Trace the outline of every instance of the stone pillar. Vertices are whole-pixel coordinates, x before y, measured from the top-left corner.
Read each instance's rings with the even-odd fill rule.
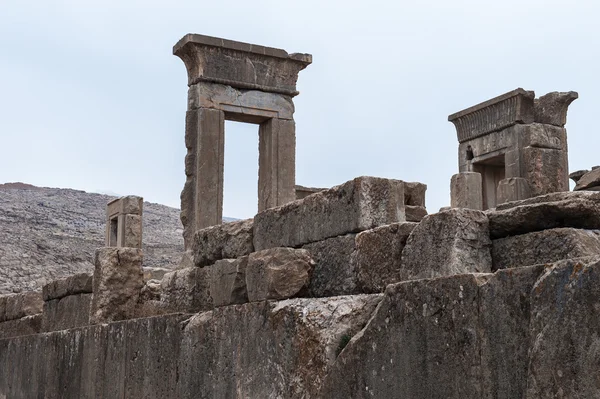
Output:
[[[114,200],[108,203],[106,212],[107,218],[105,241],[105,246],[110,247],[121,247],[142,248],[142,224],[143,198],[136,196],[126,196]]]
[[[508,202],[521,200],[526,199],[531,197],[531,193],[528,181],[524,178],[519,178],[515,177],[513,178],[507,178],[500,181],[498,185],[497,196],[497,203],[500,204]]]
[[[451,208],[466,208],[478,210],[483,210],[482,178],[480,173],[472,172],[462,172],[452,176],[451,185]]]
[[[258,192],[258,212],[281,205],[295,200],[295,122],[291,120],[284,120],[273,118],[261,124],[259,130],[259,169]]]

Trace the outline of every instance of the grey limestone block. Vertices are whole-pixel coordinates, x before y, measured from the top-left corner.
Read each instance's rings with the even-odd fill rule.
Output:
[[[42,322],[42,331],[46,332],[62,330],[89,325],[90,323],[90,309],[92,297],[90,293],[65,296],[59,299],[52,299],[44,302]]]
[[[0,296],[0,322],[19,319],[26,316],[30,316],[42,313],[43,305],[43,300],[42,293],[38,291],[23,292],[23,293]]]
[[[565,192],[553,193],[524,200],[501,204],[494,210],[486,211],[490,222],[490,234],[493,239],[548,229],[563,227],[568,227],[593,230],[600,229],[600,193],[594,192],[578,191],[580,192]]]
[[[21,318],[0,322],[0,340],[15,337],[36,334],[40,333],[42,330],[41,326],[42,324],[42,314],[38,314],[34,315],[29,315]],[[8,368],[4,370],[14,370],[14,368]]]
[[[419,222],[428,214],[426,208],[421,206],[406,205],[405,207],[406,221],[409,222]]]
[[[362,331],[353,337],[343,349],[325,378],[319,398],[343,399],[350,398],[405,398],[418,399],[441,398],[481,398],[482,390],[481,381],[482,373],[478,332],[479,317],[477,296],[480,287],[491,275],[476,275],[470,274],[427,280],[410,281],[389,285],[386,289],[383,299]]]
[[[191,247],[194,265],[200,267],[212,264],[221,259],[233,259],[247,255],[254,251],[253,240],[253,219],[238,221],[212,226],[198,231],[194,234],[192,249]]]
[[[562,150],[533,147],[527,147],[522,149],[521,154],[521,170],[522,176],[528,180],[532,196],[537,196],[555,192],[569,191],[568,164],[567,150]]]
[[[184,269],[180,269],[166,274],[161,281],[161,296],[160,300],[162,308],[170,312],[184,312],[191,313],[209,310],[213,309],[213,302],[210,290],[211,274],[211,266],[203,268],[193,267]]]
[[[590,257],[558,262],[545,270],[532,289],[531,294],[529,333],[529,358],[527,380],[527,389],[524,398],[593,398],[598,397],[600,390],[598,383],[598,365],[600,342],[600,286],[600,257]]]
[[[404,182],[405,205],[416,206],[425,208],[425,199],[426,195],[427,185],[419,182]]]
[[[460,172],[460,173],[453,175],[451,181],[451,208],[465,208],[479,210],[483,210],[483,203],[482,180],[481,174],[476,172]]]
[[[535,121],[539,123],[548,124],[563,127],[567,121],[567,111],[570,104],[578,98],[578,93],[573,91],[568,92],[551,92],[534,100],[534,109]]]
[[[503,179],[498,183],[497,192],[497,203],[500,204],[513,201],[521,200],[529,198],[531,194],[528,181],[523,178],[512,177]]]
[[[359,177],[343,184],[276,208],[268,209],[257,214],[254,220],[254,249],[259,250],[276,247],[298,247],[305,244],[351,233],[355,233],[382,225],[405,221],[404,192],[404,181],[369,177]]]
[[[591,188],[600,186],[600,168],[596,168],[595,170],[589,171],[581,176],[577,181],[574,191],[587,190]]]
[[[352,256],[355,250],[355,240],[356,234],[348,234],[343,236],[335,237],[304,245],[302,248],[308,251],[315,263],[314,269],[310,281],[310,295],[316,297],[328,297],[342,295],[360,294],[357,277],[356,266],[352,260]]]
[[[142,216],[136,215],[126,214],[123,219],[125,224],[124,227],[124,240],[123,247],[142,248]]]
[[[135,310],[141,290],[144,285],[142,266],[143,255],[142,250],[137,248],[113,247],[107,247],[96,250],[94,263],[95,267],[93,281],[93,295],[90,313],[90,322],[96,324],[126,319],[135,316]]]
[[[363,231],[356,236],[356,249],[352,255],[352,263],[356,271],[358,283],[361,292],[370,293],[383,292],[388,284],[400,282],[400,272],[402,268],[401,255],[410,234],[418,223],[402,222],[378,227],[374,229]]]
[[[248,302],[248,296],[246,284],[246,269],[249,257],[245,256],[237,259],[228,259],[218,260],[214,265],[210,267],[211,271],[210,280],[210,293],[212,298],[212,302],[215,307],[236,304],[240,304]]]
[[[489,223],[486,214],[481,211],[459,208],[455,208],[450,210],[426,216],[412,231],[403,250],[401,259],[402,265],[399,275],[400,281],[445,276],[456,274],[490,272],[492,267],[491,250],[491,241],[489,235]]]
[[[92,293],[93,285],[93,275],[89,273],[79,273],[63,279],[55,280],[43,286],[42,292],[44,301],[50,301],[48,300],[59,299],[71,295],[87,293]]]
[[[587,256],[600,255],[600,230],[586,230],[570,228],[555,228],[492,240],[492,261],[494,270],[555,262],[561,260]]]
[[[271,299],[279,300],[308,294],[311,276],[314,266],[314,262],[311,257],[309,251],[303,249],[281,248],[273,248],[249,254],[248,263],[246,269],[246,283],[249,302]]]

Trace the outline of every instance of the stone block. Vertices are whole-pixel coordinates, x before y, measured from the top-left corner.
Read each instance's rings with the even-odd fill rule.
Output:
[[[217,261],[214,265],[210,267],[211,271],[210,280],[210,293],[212,298],[212,302],[215,307],[246,303],[248,300],[248,295],[246,285],[246,269],[248,262],[248,256],[235,259],[225,259]]]
[[[323,188],[307,187],[299,185],[295,186],[296,199],[302,199],[308,196],[309,195],[322,191],[327,190],[327,188]]]
[[[211,272],[211,267],[201,268],[195,267],[177,270],[166,274],[161,281],[161,307],[170,312],[181,312],[192,313],[209,310],[213,308],[213,303],[210,290]]]
[[[532,147],[527,147],[522,149],[521,154],[521,169],[522,177],[528,180],[532,196],[537,196],[555,192],[569,191],[568,172],[568,164],[567,151],[561,150]]]
[[[41,333],[41,328],[42,314],[23,316],[22,318],[0,322],[0,340],[15,337]]]
[[[123,246],[133,248],[142,248],[142,216],[128,214],[124,216],[124,223],[125,221],[124,231]]]
[[[92,294],[87,293],[67,296],[57,299],[52,299],[44,302],[42,322],[42,332],[55,331],[69,329],[89,325],[90,323],[90,310]]]
[[[479,210],[483,210],[483,203],[482,180],[481,174],[476,172],[462,172],[452,176],[451,183],[451,208],[465,208]]]
[[[144,285],[142,266],[143,255],[141,249],[133,248],[125,248],[107,247],[96,250],[94,262],[95,266],[93,281],[93,296],[91,307],[90,322],[96,324],[126,319],[135,316],[135,309],[141,290]]]
[[[507,203],[500,205],[494,210],[487,211],[490,224],[490,234],[493,239],[549,229],[563,227],[568,227],[593,230],[600,229],[600,193],[581,191],[577,192],[567,192],[555,193],[531,198],[526,200]]]
[[[335,237],[302,246],[302,248],[308,251],[315,264],[310,281],[310,295],[316,297],[328,297],[342,295],[348,295],[360,293],[360,290],[357,284],[357,278],[356,267],[352,260],[352,255],[355,249],[355,234],[349,234],[343,236]]]
[[[490,272],[492,267],[491,250],[491,241],[489,237],[489,223],[486,214],[480,211],[461,208],[455,208],[448,211],[426,216],[412,231],[403,250],[401,259],[402,265],[399,275],[400,281],[415,279],[439,277],[457,274]]]
[[[308,294],[310,279],[314,266],[314,262],[311,258],[309,252],[303,249],[281,248],[272,248],[250,254],[248,258],[248,264],[246,270],[246,283],[249,301],[253,302],[271,299],[279,300]]]
[[[534,117],[536,122],[540,123],[553,125],[563,127],[567,121],[567,113],[568,107],[578,96],[577,92],[569,91],[571,92],[552,92],[535,99],[534,108]]]
[[[552,263],[561,260],[587,256],[600,255],[600,230],[585,230],[569,228],[556,228],[497,239],[492,241],[492,261],[494,270],[539,264]]]
[[[566,151],[567,147],[567,133],[565,128],[555,126],[546,124],[536,123],[521,125],[517,125],[510,128],[514,131],[515,138],[518,148],[534,147],[561,150]]]
[[[315,397],[332,399],[363,398],[482,398],[481,382],[482,373],[478,332],[479,317],[477,296],[480,287],[490,275],[462,275],[436,279],[405,282],[387,286],[383,299],[364,328],[345,345],[324,380],[322,390]]]
[[[410,234],[418,223],[405,222],[392,224],[361,232],[356,237],[356,249],[352,256],[352,263],[356,269],[358,284],[361,292],[370,293],[383,292],[386,286],[400,281],[400,272],[402,268],[401,255]]]
[[[253,241],[253,219],[238,221],[212,226],[195,232],[192,248],[192,252],[194,261],[194,265],[200,267],[212,264],[221,259],[233,259],[250,254],[254,250]]]
[[[276,247],[297,247],[305,244],[351,233],[355,233],[382,225],[405,221],[404,194],[404,181],[369,177],[360,177],[325,191],[313,194],[304,199],[258,213],[254,220],[254,250],[259,250]]]
[[[43,300],[47,301],[55,299],[59,299],[67,296],[86,293],[92,293],[93,285],[93,275],[86,273],[79,273],[61,280],[55,280],[45,285],[42,290],[43,296]]]
[[[427,185],[422,183],[416,182],[404,182],[405,205],[407,205],[425,208],[425,199],[426,195]]]
[[[172,271],[171,269],[156,267],[143,267],[143,269],[144,281],[155,280],[162,280],[162,279],[166,273],[168,273]],[[189,264],[190,268],[193,265]]]
[[[137,215],[141,216],[143,211],[143,199],[142,197],[130,195],[118,198],[111,201],[107,204],[107,218],[110,219],[110,217],[119,214],[130,214]]]
[[[0,297],[0,322],[19,319],[23,317],[35,315],[41,313],[43,308],[43,300],[42,293],[37,291],[30,291],[17,294],[13,294]]]
[[[578,179],[574,191],[587,190],[591,188],[600,186],[600,168],[597,168],[584,174]]]
[[[523,397],[532,398],[596,398],[599,392],[598,375],[598,363],[600,356],[600,306],[600,256],[559,262],[547,268],[531,290],[529,337],[529,358],[526,391]]]
[[[427,211],[425,207],[419,206],[406,205],[405,208],[406,221],[409,222],[419,222],[427,215]]]
[[[500,181],[497,188],[497,203],[499,204],[507,202],[516,201],[526,199],[531,196],[529,185],[526,179],[522,178],[513,177],[511,178],[507,178]]]

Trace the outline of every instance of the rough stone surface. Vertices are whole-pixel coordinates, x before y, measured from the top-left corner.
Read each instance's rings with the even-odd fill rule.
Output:
[[[531,194],[528,181],[523,178],[512,177],[500,180],[498,184],[497,191],[497,203],[500,204],[513,201],[521,200],[529,198]]]
[[[238,221],[213,226],[200,230],[195,233],[192,247],[192,251],[195,265],[200,267],[212,264],[221,259],[233,259],[249,254],[254,251],[253,242],[253,219]]]
[[[361,232],[356,237],[356,249],[352,256],[352,263],[356,269],[357,274],[358,286],[361,292],[368,293],[383,292],[388,284],[399,282],[402,268],[401,255],[410,234],[418,223],[405,222],[392,224]]]
[[[581,192],[570,192],[554,193],[525,200],[512,202],[500,205],[494,210],[486,211],[490,222],[490,234],[493,239],[548,229],[563,227],[569,227],[594,230],[600,228],[600,193],[580,191]]]
[[[405,205],[422,207],[425,208],[425,199],[426,195],[427,185],[419,182],[404,182]]]
[[[210,289],[211,267],[200,268],[196,267],[182,269],[166,274],[161,281],[161,304],[164,309],[173,312],[185,312],[192,313],[212,309],[213,305]]]
[[[213,306],[225,306],[235,304],[240,304],[248,302],[248,295],[246,285],[246,269],[248,261],[248,256],[235,259],[226,259],[217,261],[211,268],[210,285],[210,292],[212,299]]]
[[[556,228],[497,239],[492,241],[492,261],[494,270],[555,262],[561,260],[587,256],[600,255],[600,230],[585,230],[569,228]]]
[[[82,294],[65,296],[60,299],[54,299],[44,302],[42,322],[42,331],[55,331],[90,325],[90,309],[92,298],[92,294],[87,294]]]
[[[532,289],[531,308],[529,364],[526,398],[594,398],[600,396],[600,384],[597,371],[600,366],[600,288],[600,257],[595,257],[587,260],[583,259],[559,262],[547,269]]]
[[[318,397],[335,399],[386,398],[409,398],[413,399],[438,398],[481,398],[482,390],[481,384],[482,372],[479,354],[477,296],[479,287],[490,275],[464,275],[438,279],[404,282],[388,286],[382,301],[364,329],[353,337],[341,352],[331,370],[325,379],[324,386]]]
[[[71,295],[86,293],[92,293],[93,285],[93,275],[88,273],[79,273],[64,279],[56,280],[45,285],[42,290],[44,302],[54,299],[59,299]]]
[[[595,187],[600,186],[600,168],[597,168],[582,175],[575,186],[574,191],[585,190]]]
[[[476,172],[462,172],[452,176],[451,183],[451,208],[466,208],[478,210],[483,210],[482,179],[481,174]]]
[[[143,269],[144,281],[155,280],[162,280],[165,274],[173,270],[169,269],[163,268],[151,268],[143,267]]]
[[[95,268],[93,280],[93,297],[91,305],[90,318],[91,323],[103,323],[126,319],[135,316],[135,309],[141,290],[144,285],[142,267],[142,250],[134,248],[124,248],[106,247],[97,249],[95,259]]]
[[[522,150],[521,157],[522,161],[522,176],[528,180],[532,196],[537,196],[555,192],[569,191],[568,164],[568,160],[567,151],[562,150],[534,147],[527,147]]]
[[[427,215],[427,211],[425,207],[419,206],[406,205],[405,207],[406,221],[409,222],[419,222]]]
[[[248,263],[246,270],[246,282],[249,302],[271,299],[279,300],[307,294],[309,289],[310,279],[314,266],[314,262],[307,250],[287,248],[273,248],[249,254]]]
[[[413,230],[407,241],[401,257],[402,266],[399,273],[400,281],[412,279],[427,278],[466,273],[490,272],[492,264],[491,253],[491,241],[489,237],[489,223],[486,214],[480,211],[460,208],[426,216]]]
[[[568,107],[578,96],[577,92],[569,91],[571,92],[551,92],[534,100],[534,117],[536,122],[545,124],[549,124],[562,127],[567,123],[567,113]]]
[[[0,322],[18,319],[27,316],[35,315],[41,313],[43,308],[43,301],[41,292],[26,292],[24,293],[2,296],[0,296]]]
[[[282,206],[258,213],[254,220],[254,250],[259,250],[276,247],[297,247],[305,244],[351,233],[355,233],[382,225],[405,221],[404,196],[404,181],[369,177],[360,177],[343,184]]]
[[[332,296],[356,294],[360,292],[357,282],[356,266],[352,261],[352,255],[355,249],[355,233],[332,238],[305,245],[301,248],[308,250],[315,264],[310,281],[310,295],[316,297],[328,297]]]
[[[3,321],[5,322],[0,322],[0,340],[13,337],[35,334],[37,334],[41,331],[42,319],[41,313],[36,315],[26,316],[18,319]],[[9,367],[2,370],[14,370]],[[2,395],[2,391],[0,389],[0,395]],[[1,344],[0,349],[1,351]]]

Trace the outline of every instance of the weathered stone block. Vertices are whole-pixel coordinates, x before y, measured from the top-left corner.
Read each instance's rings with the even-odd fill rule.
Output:
[[[552,92],[535,99],[534,108],[535,121],[539,123],[548,124],[562,127],[566,124],[568,107],[578,96],[577,92],[569,91],[571,92]]]
[[[233,259],[250,254],[254,250],[253,241],[253,219],[238,221],[212,226],[195,232],[192,250],[194,260],[194,265],[200,267],[212,264],[221,259]]]
[[[144,285],[142,267],[143,254],[141,249],[133,248],[125,248],[107,247],[98,249],[95,254],[95,267],[93,281],[93,296],[91,307],[90,321],[95,324],[126,319],[135,316],[135,308],[139,297],[140,291]]]
[[[499,182],[497,190],[497,204],[514,201],[526,199],[530,197],[531,195],[529,184],[526,179],[513,177],[509,178],[503,179]]]
[[[71,295],[87,293],[92,293],[93,285],[93,275],[86,273],[79,273],[64,279],[56,280],[43,286],[42,292],[44,301],[50,301],[48,300],[59,299]]]
[[[458,208],[426,216],[413,230],[408,239],[401,258],[402,266],[399,275],[400,281],[445,276],[456,274],[490,272],[492,264],[491,253],[491,241],[489,237],[489,223],[486,214],[480,211]]]
[[[355,233],[382,225],[405,221],[404,196],[404,181],[369,177],[360,177],[325,191],[313,194],[304,199],[258,213],[254,220],[254,250],[259,250],[276,247],[296,247],[309,243],[351,233]]]
[[[425,208],[425,199],[426,195],[427,185],[419,182],[404,182],[405,205],[407,205]]]
[[[466,208],[478,210],[483,210],[482,178],[480,173],[474,172],[461,172],[461,173],[453,175],[451,181],[451,208]]]
[[[166,273],[168,273],[172,271],[171,269],[156,267],[143,267],[144,281],[155,280],[162,280],[162,279]],[[190,263],[189,267],[193,266]]]
[[[427,215],[427,211],[425,207],[419,206],[406,205],[405,208],[406,221],[409,222],[419,222]]]
[[[212,309],[213,305],[210,289],[211,271],[211,267],[200,268],[196,267],[182,269],[166,274],[161,282],[161,304],[164,309],[173,312],[184,312],[193,313]]]
[[[42,314],[23,316],[22,318],[0,322],[0,340],[13,337],[37,334],[42,331],[41,328]]]
[[[356,249],[352,257],[352,263],[356,270],[359,288],[361,292],[368,293],[383,292],[386,286],[400,281],[400,272],[402,268],[401,255],[410,234],[418,223],[404,223],[392,224],[361,232],[356,237]]]
[[[142,217],[138,215],[124,215],[125,226],[124,239],[124,246],[134,248],[142,248]]]
[[[521,170],[522,176],[528,180],[532,196],[537,196],[555,192],[569,191],[568,176],[568,164],[567,151],[561,150],[532,147],[527,147],[522,149],[521,156]]]
[[[225,259],[217,261],[214,265],[210,267],[211,271],[210,284],[210,293],[212,298],[212,302],[215,307],[236,304],[240,304],[248,302],[248,295],[246,285],[246,269],[248,261],[248,256],[235,259]]]
[[[248,263],[246,270],[246,282],[249,302],[273,299],[279,300],[307,294],[314,265],[309,252],[303,249],[281,248],[273,248],[249,254]]]
[[[493,239],[548,229],[563,227],[569,227],[594,230],[600,228],[600,193],[580,191],[581,192],[569,192],[555,193],[536,197],[521,201],[512,202],[499,205],[496,209],[487,212],[490,222],[490,234]]]
[[[481,384],[482,374],[478,328],[479,317],[477,296],[479,287],[490,275],[462,275],[430,280],[412,281],[389,285],[382,301],[364,329],[350,340],[340,353],[323,383],[324,387],[317,397],[334,399],[361,398],[482,398]]]
[[[574,191],[587,190],[594,187],[600,186],[600,168],[597,168],[582,175],[577,181]]]
[[[35,315],[41,313],[43,308],[43,302],[42,293],[37,291],[31,291],[17,294],[13,294],[0,297],[0,322],[11,320],[19,319],[23,317]]]
[[[492,241],[492,257],[494,270],[555,262],[560,260],[595,255],[600,255],[600,230],[585,230],[569,228],[556,228],[497,239]]]
[[[559,262],[546,269],[531,291],[530,346],[526,398],[596,398],[600,390],[597,371],[600,354],[600,295],[600,257],[592,257]]]
[[[52,299],[44,302],[42,322],[42,332],[64,330],[89,325],[90,323],[90,309],[92,298],[92,294],[86,294],[71,295],[56,299]]]
[[[310,281],[310,295],[316,297],[326,297],[356,294],[360,292],[357,283],[357,278],[356,267],[352,260],[352,255],[355,249],[355,234],[350,234],[342,236],[330,238],[325,240],[305,245],[301,248],[308,250],[315,264]]]

